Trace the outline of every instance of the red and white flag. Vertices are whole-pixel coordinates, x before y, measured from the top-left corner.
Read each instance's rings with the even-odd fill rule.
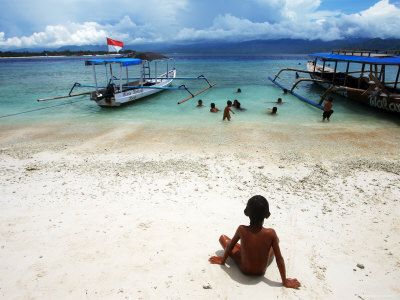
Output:
[[[123,42],[114,40],[107,37],[108,52],[119,52],[123,47]]]

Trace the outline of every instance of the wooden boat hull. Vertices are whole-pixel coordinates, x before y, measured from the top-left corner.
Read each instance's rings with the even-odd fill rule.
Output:
[[[158,77],[156,82],[154,79],[146,81],[145,84],[149,86],[142,88],[128,89],[121,92],[116,93],[111,97],[107,98],[97,99],[95,91],[91,96],[91,100],[94,100],[99,106],[104,107],[118,107],[122,105],[128,104],[140,99],[154,94],[163,91],[163,89],[157,89],[155,88],[170,87],[173,81],[176,76],[176,71],[175,69],[168,72],[168,77],[164,74]],[[150,87],[156,87],[153,89]]]
[[[338,88],[335,93],[347,98],[369,106],[378,109],[386,111],[393,113],[400,114],[400,94],[391,94],[389,98],[385,93],[375,92],[367,92],[366,93],[367,89],[340,89],[341,85],[337,82],[334,81],[333,83],[324,83],[318,82],[316,83],[326,89],[330,87]],[[310,78],[317,80],[324,80],[325,77],[321,76],[323,74],[318,70],[322,70],[322,66],[317,65],[314,72],[314,64],[310,61],[307,66],[307,70],[314,73],[310,73]],[[330,73],[333,74],[333,70],[325,67],[324,72],[324,76]]]

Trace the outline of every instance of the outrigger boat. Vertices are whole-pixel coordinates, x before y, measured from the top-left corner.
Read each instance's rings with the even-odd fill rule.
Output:
[[[117,107],[137,100],[146,97],[164,90],[186,90],[191,95],[177,103],[179,104],[188,100],[214,86],[215,84],[210,84],[206,77],[202,75],[195,77],[176,77],[175,61],[171,69],[169,62],[171,59],[160,54],[149,52],[136,54],[134,57],[123,57],[85,60],[85,66],[93,66],[93,74],[95,85],[84,85],[76,82],[71,89],[68,95],[49,98],[38,99],[38,101],[44,101],[90,94],[90,99],[94,101],[101,107]],[[183,84],[178,87],[171,87],[173,80],[187,80],[194,79],[205,80],[209,86],[194,94]],[[103,86],[98,84],[98,76],[96,72],[96,66],[105,65],[105,74],[106,82]],[[139,66],[139,72],[137,77],[129,77],[128,66]],[[94,91],[72,94],[73,90],[78,87],[90,88],[95,88]],[[160,68],[160,63],[164,63],[166,68],[166,73],[158,74]],[[119,77],[114,76],[116,66],[117,67]]]
[[[322,103],[329,93],[334,92],[348,98],[369,106],[394,113],[400,114],[400,85],[399,81],[400,69],[400,51],[340,50],[334,50],[329,53],[317,53],[309,55],[314,59],[307,62],[307,70],[286,68],[280,70],[274,78],[268,77],[272,82],[281,88],[291,93],[300,99],[318,108],[323,110]],[[294,92],[297,85],[302,82],[314,82],[327,89],[322,95],[318,103],[308,99]],[[289,71],[296,72],[296,78],[301,73],[309,74],[310,78],[298,78],[296,82],[288,89],[276,80],[283,71]]]

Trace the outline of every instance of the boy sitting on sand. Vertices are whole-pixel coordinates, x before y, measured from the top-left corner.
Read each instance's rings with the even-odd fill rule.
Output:
[[[227,105],[224,110],[223,115],[223,120],[228,119],[229,122],[231,118],[230,113],[231,111],[234,115],[236,113],[231,109],[232,105],[232,103],[229,99],[227,102]]]
[[[212,264],[219,264],[223,265],[229,256],[233,259],[243,273],[247,275],[264,275],[267,267],[272,261],[275,255],[283,286],[290,288],[299,288],[301,283],[296,279],[286,278],[286,273],[284,260],[281,254],[279,246],[279,240],[275,232],[272,228],[263,228],[264,219],[270,216],[268,201],[262,196],[258,195],[250,198],[244,211],[245,215],[250,218],[250,226],[241,225],[237,228],[236,232],[232,239],[224,235],[221,236],[219,240],[222,246],[225,250],[224,256],[213,256],[208,259]],[[241,239],[241,244],[236,243]]]

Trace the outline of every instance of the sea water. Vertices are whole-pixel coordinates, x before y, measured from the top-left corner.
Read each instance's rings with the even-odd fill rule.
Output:
[[[190,95],[187,91],[167,90],[118,108],[101,108],[89,99],[89,95],[41,102],[37,102],[37,98],[43,98],[67,95],[75,81],[87,86],[94,84],[92,67],[85,66],[85,61],[91,57],[59,57],[13,58],[0,59],[0,125],[28,125],[32,123],[71,122],[79,124],[92,123],[154,124],[158,125],[191,127],[218,126],[222,123],[222,112],[215,114],[209,112],[210,104],[215,103],[217,108],[223,111],[227,101],[237,99],[245,110],[235,112],[231,122],[262,126],[286,125],[301,126],[313,126],[321,123],[322,111],[302,101],[290,94],[283,94],[282,90],[268,80],[268,76],[274,77],[281,68],[295,68],[305,70],[307,62],[310,58],[306,55],[215,55],[193,54],[169,54],[175,60],[178,77],[194,77],[205,75],[211,84],[216,82],[216,86],[181,104],[176,103]],[[388,127],[399,124],[398,116],[379,111],[334,94],[334,113],[331,118],[331,123],[342,126],[377,127]],[[319,102],[320,96],[324,93],[323,89],[312,83],[302,83],[295,89],[297,93],[315,102]],[[172,86],[177,87],[184,83],[194,94],[209,85],[203,80],[175,80]],[[294,72],[283,72],[278,81],[289,89],[296,79]],[[276,116],[268,115],[266,111],[274,106],[279,108]],[[73,93],[85,92],[92,89],[76,88]],[[204,107],[196,107],[198,99],[203,99]],[[274,103],[278,97],[282,98],[284,103],[280,105]],[[235,93],[239,87],[242,93]],[[165,71],[159,70],[160,74]]]

